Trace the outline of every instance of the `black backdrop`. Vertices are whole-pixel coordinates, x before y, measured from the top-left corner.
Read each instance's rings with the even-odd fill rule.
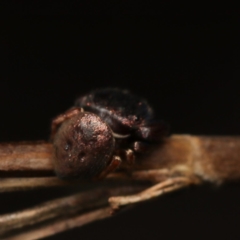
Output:
[[[126,20],[126,18],[85,20],[61,18],[49,19],[10,19],[1,22],[2,30],[0,46],[2,59],[0,77],[0,101],[1,113],[0,142],[12,141],[48,139],[51,119],[71,106],[77,96],[99,87],[116,87],[129,89],[133,92],[146,98],[154,107],[159,117],[169,122],[173,133],[184,133],[212,135],[240,135],[240,117],[239,62],[239,40],[237,36],[240,28],[235,21],[218,16],[212,20],[199,20],[176,18],[172,20],[159,20],[143,18]],[[153,201],[142,204],[113,218],[60,234],[50,239],[141,239],[239,239],[240,205],[239,185],[233,184],[220,187],[207,186],[183,190]],[[0,195],[0,212],[4,213],[36,204],[42,201],[62,195],[64,191],[41,191]]]

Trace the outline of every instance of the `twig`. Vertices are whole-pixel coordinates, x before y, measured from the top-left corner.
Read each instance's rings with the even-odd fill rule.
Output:
[[[43,238],[68,230],[78,227],[80,227],[91,222],[106,218],[110,216],[111,207],[104,207],[106,208],[101,208],[97,210],[91,211],[87,213],[62,220],[54,222],[55,223],[48,224],[39,228],[31,230],[13,237],[10,237],[4,240],[31,240]]]
[[[80,193],[74,195],[53,200],[29,209],[23,211],[7,214],[0,216],[0,236],[4,236],[9,232],[20,228],[24,228],[44,222],[54,219],[60,219],[67,218],[72,215],[75,215],[84,210],[85,211],[92,209],[95,209],[100,207],[107,206],[108,202],[108,198],[113,195],[126,194],[135,193],[140,190],[147,186],[145,185],[134,184],[130,186],[118,186],[117,188],[112,186],[101,186],[86,192]]]
[[[0,216],[0,223],[2,234],[5,234],[11,230],[21,228],[26,230],[27,226],[34,225],[44,224],[48,221],[53,221],[61,215],[64,219],[44,226],[35,226],[39,229],[32,230],[13,239],[34,239],[47,236],[76,226],[80,226],[87,223],[107,216],[105,208],[77,216],[72,216],[74,209],[78,212],[106,206],[108,198],[113,207],[113,208],[149,199],[180,188],[193,184],[198,184],[204,181],[209,181],[217,184],[227,181],[233,181],[240,180],[240,137],[212,137],[181,135],[173,135],[162,143],[151,156],[144,159],[138,159],[131,168],[123,164],[118,172],[108,175],[105,181],[96,183],[96,188],[89,193],[84,192],[73,196],[55,200],[47,203],[38,207],[15,213]],[[0,144],[0,192],[45,187],[61,186],[73,184],[78,182],[64,182],[53,177],[54,173],[52,162],[52,147],[51,143],[37,142],[25,143],[18,143]],[[123,179],[127,184],[128,190],[121,191],[121,184],[111,190],[110,186],[106,186],[107,195],[101,188],[105,183],[115,182]],[[144,182],[149,181],[157,185],[139,193],[136,193],[137,189],[133,183],[136,180],[141,188],[146,186]],[[133,195],[125,196],[129,193]],[[92,203],[89,199],[93,199]]]
[[[95,202],[105,191],[96,190],[94,191],[90,191],[73,195],[68,197],[61,198],[50,201],[33,208],[11,214],[7,214],[0,216],[0,226],[1,224],[0,234],[3,234],[9,231],[13,231],[15,229],[27,226],[29,226],[51,219],[64,215],[74,214],[72,213],[77,212],[83,209],[87,209],[93,206],[93,202],[96,207],[103,205],[103,201],[102,197],[98,203]],[[106,204],[106,198],[105,201]]]
[[[109,199],[109,203],[110,203],[112,208],[117,210],[118,209],[122,206],[144,201],[157,197],[164,194],[190,185],[191,183],[188,178],[180,177],[176,178],[171,178],[165,181],[159,183],[137,194],[125,196],[110,197]]]
[[[64,181],[59,179],[55,177],[39,177],[35,178],[0,178],[0,192],[9,192],[23,190],[28,190],[40,188],[59,187],[73,185],[74,185],[80,182],[76,181]]]
[[[220,183],[224,181],[240,179],[240,137],[211,137],[184,135],[174,135],[161,144],[153,155],[141,161],[137,161],[131,171],[142,170],[159,170],[168,172],[168,174],[179,173],[190,176],[198,176],[204,180]],[[30,176],[49,176],[53,175],[52,155],[52,145],[48,143],[39,142],[25,143],[0,144],[0,176],[4,177]]]
[[[52,153],[52,144],[45,142],[34,142],[30,142],[8,143],[0,143],[0,177],[8,176],[6,177],[17,176],[32,176],[36,177],[40,175],[41,176],[48,176],[53,175],[53,166],[51,161]]]

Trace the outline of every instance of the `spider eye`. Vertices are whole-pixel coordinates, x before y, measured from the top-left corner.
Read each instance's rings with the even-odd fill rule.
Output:
[[[66,144],[64,149],[67,151],[68,149],[69,151],[69,146],[70,145]]]
[[[140,121],[140,117],[137,115],[135,115],[131,117],[131,119],[134,123],[138,123]]]
[[[64,147],[65,151],[66,151],[70,150],[72,146],[72,142],[68,140],[67,140]]]
[[[140,117],[136,115],[134,119],[135,122],[138,122],[140,119]]]

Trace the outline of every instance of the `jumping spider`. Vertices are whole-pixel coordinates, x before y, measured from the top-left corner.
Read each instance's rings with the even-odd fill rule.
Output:
[[[124,90],[107,88],[93,91],[86,95],[77,99],[73,108],[55,118],[52,122],[52,136],[55,154],[54,158],[55,172],[61,178],[72,178],[89,179],[103,177],[114,170],[120,165],[121,161],[125,161],[130,164],[134,162],[135,156],[144,154],[152,145],[152,143],[156,143],[166,136],[168,131],[167,125],[161,121],[155,121],[153,111],[146,101]]]

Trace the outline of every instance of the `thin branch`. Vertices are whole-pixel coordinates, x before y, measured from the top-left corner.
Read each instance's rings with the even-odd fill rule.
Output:
[[[136,193],[138,191],[143,189],[146,185],[133,184],[129,186],[118,186],[117,188],[112,186],[98,186],[91,190],[80,193],[66,197],[64,197],[46,202],[35,207],[14,213],[6,214],[0,216],[0,236],[3,236],[10,232],[17,229],[24,228],[48,221],[50,220],[67,218],[72,215],[75,215],[80,212],[89,210],[94,209],[108,205],[108,198],[113,195],[126,194]]]
[[[219,184],[225,181],[233,181],[240,180],[240,137],[210,137],[183,135],[174,135],[167,139],[149,156],[144,159],[137,159],[134,165],[129,168],[129,166],[122,164],[118,172],[108,175],[105,181],[97,182],[91,192],[83,192],[72,196],[50,201],[37,207],[18,212],[0,216],[0,223],[2,234],[6,234],[10,231],[21,228],[28,231],[13,239],[34,239],[44,237],[77,226],[81,226],[87,223],[107,216],[106,209],[110,211],[110,208],[101,208],[107,205],[107,198],[114,208],[149,199],[181,188],[193,184],[198,184],[204,181],[208,181]],[[65,182],[54,177],[54,171],[52,161],[52,147],[51,143],[37,142],[25,143],[18,143],[0,144],[0,192],[34,189],[41,187],[63,186],[78,183],[78,181],[72,182]],[[144,191],[137,193],[139,189],[144,190],[146,181],[154,183],[156,185]],[[126,184],[127,188],[120,184],[112,188],[109,185],[103,186],[112,182],[118,182]],[[78,217],[71,215],[96,208],[101,209],[87,213],[83,213]],[[38,229],[32,230],[27,230],[32,225]],[[58,217],[62,217],[64,219],[54,222]],[[50,221],[49,225],[39,226],[41,224],[47,224],[46,221]],[[139,184],[134,186],[134,182]],[[132,194],[127,197],[126,194]]]
[[[110,215],[111,208],[109,207],[104,207],[106,208],[101,208],[97,210],[91,211],[87,213],[81,215],[72,217],[49,224],[46,225],[23,233],[13,237],[10,237],[4,240],[27,240],[40,239],[68,230],[78,227],[80,227],[86,224],[105,218],[109,217]]]
[[[110,197],[109,200],[108,200],[113,210],[117,210],[122,206],[140,202],[148,200],[159,196],[182,188],[190,185],[191,184],[190,179],[183,177],[178,177],[174,178],[171,178],[165,181],[159,183],[137,194],[125,196]]]
[[[169,138],[157,148],[154,154],[146,159],[137,161],[133,168],[130,171],[142,170],[167,169],[168,173],[178,172],[185,175],[198,176],[204,180],[220,183],[221,182],[229,180],[240,180],[240,137],[206,137],[186,135],[174,135]],[[35,176],[52,176],[54,172],[52,162],[52,145],[49,143],[39,142],[25,143],[0,144],[0,177]]]
[[[0,193],[7,192],[19,191],[28,190],[35,190],[39,188],[63,187],[69,186],[80,185],[87,185],[96,183],[96,181],[90,182],[85,182],[78,180],[72,180],[70,181],[62,180],[56,177],[26,177],[8,178],[4,177],[6,178],[0,178]],[[134,180],[134,177],[131,177],[125,173],[112,173],[105,179],[100,182],[108,183],[117,182],[121,183],[124,182],[128,182],[129,184],[129,181]],[[141,180],[144,181],[144,178]],[[137,179],[138,181],[141,179]],[[145,181],[148,180],[147,178]]]
[[[32,178],[0,178],[0,193],[3,192],[9,192],[35,189],[40,188],[59,187],[73,185],[75,185],[79,183],[78,181],[64,181],[59,179],[55,177],[39,177],[35,178],[31,177]]]
[[[0,143],[0,177],[8,176],[7,177],[23,175],[28,176],[48,176],[53,175],[53,167],[51,159],[52,157],[52,144],[45,142],[41,142],[38,141],[34,142],[28,142],[6,143]]]

